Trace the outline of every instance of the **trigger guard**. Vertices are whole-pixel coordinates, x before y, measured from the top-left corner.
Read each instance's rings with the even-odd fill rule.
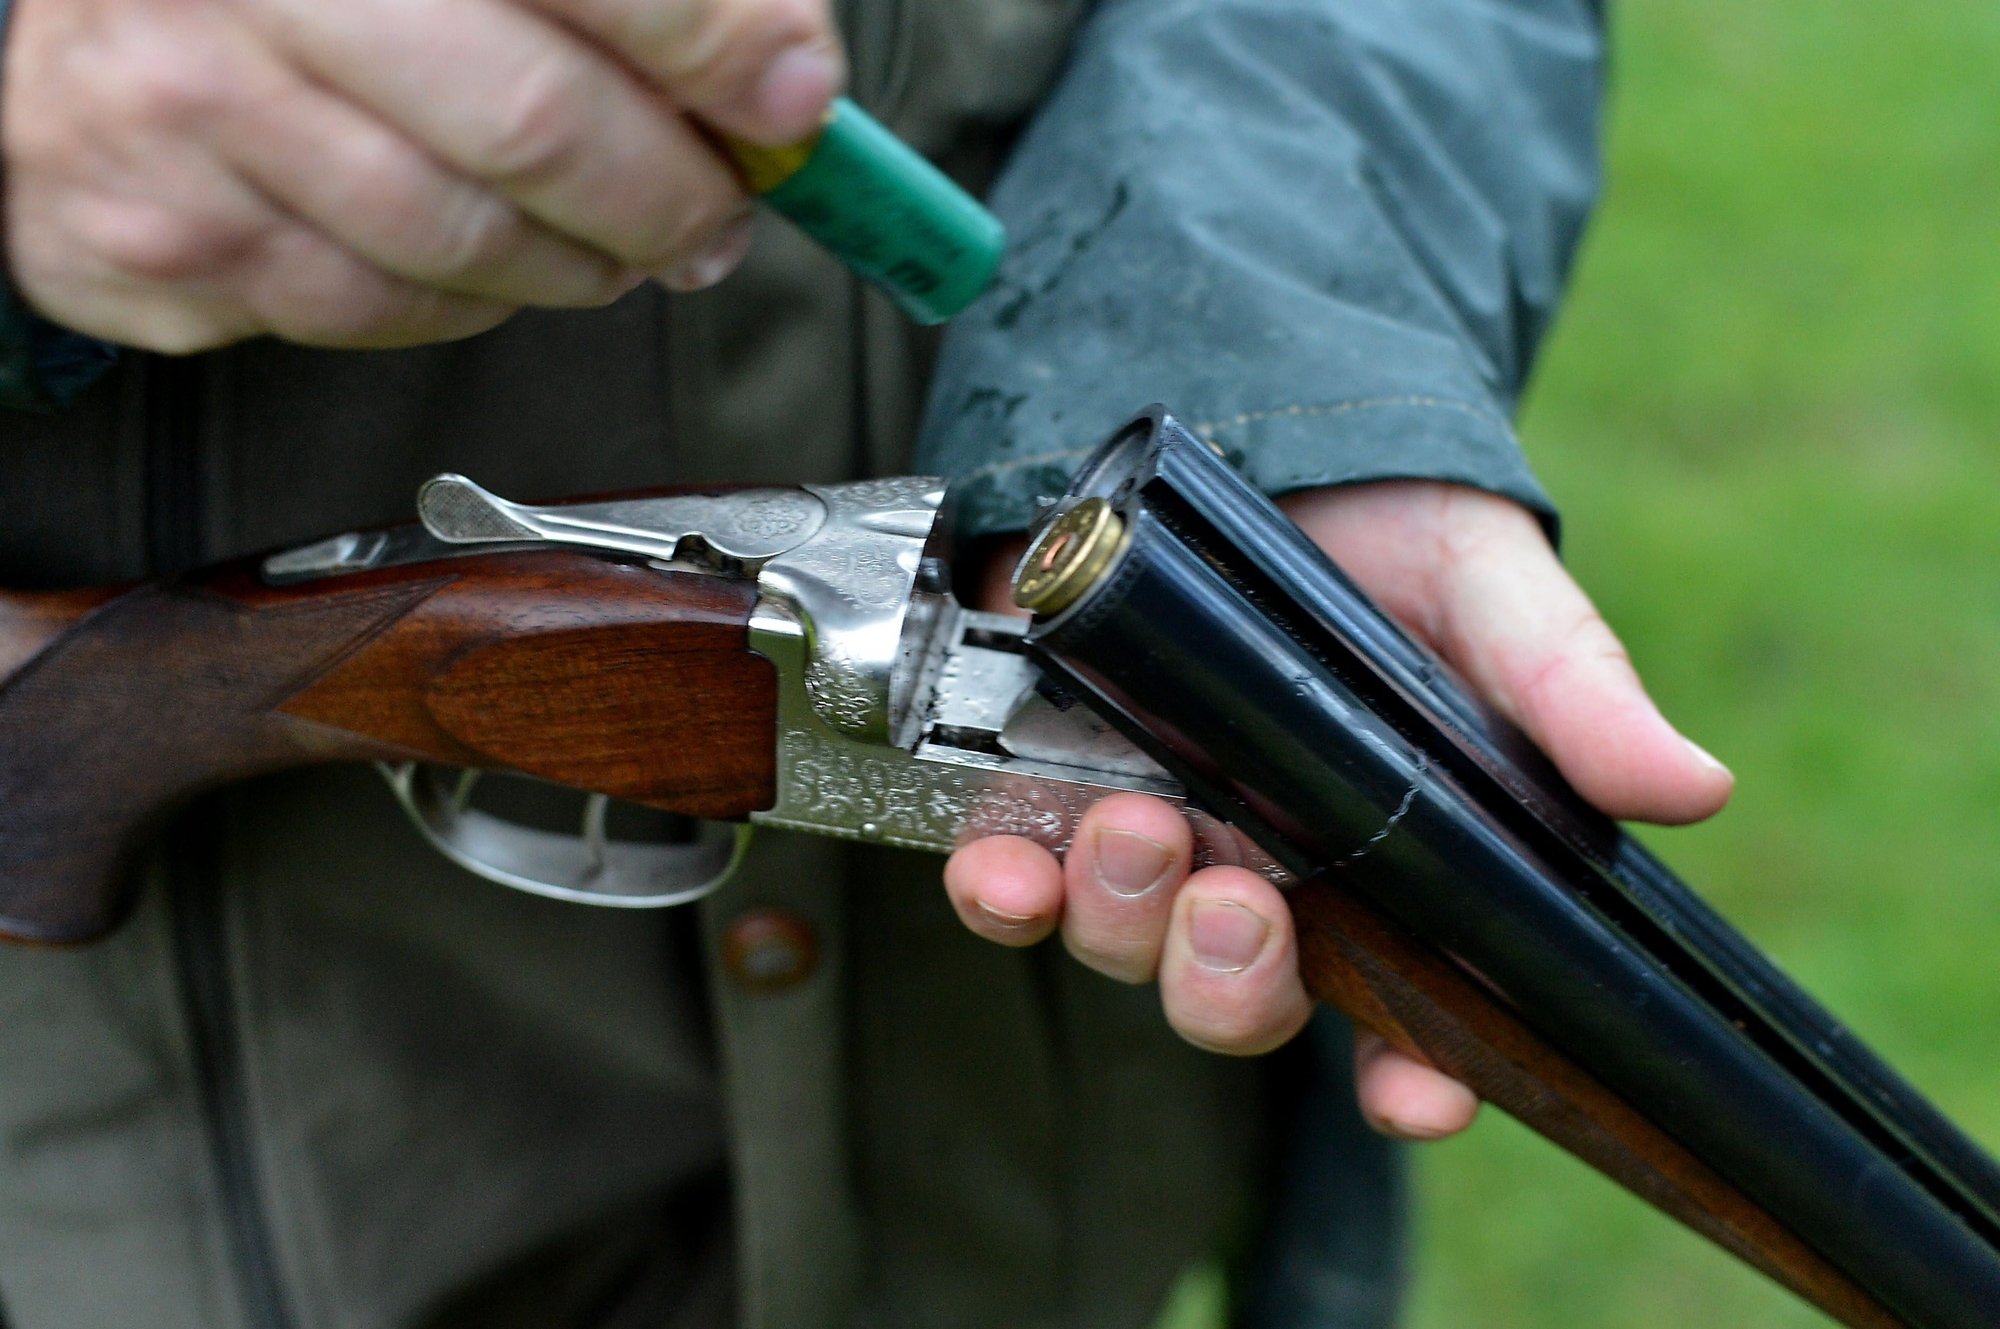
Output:
[[[698,840],[690,844],[654,844],[603,838],[601,814],[586,817],[585,834],[568,835],[522,826],[465,804],[460,791],[466,772],[411,763],[376,763],[410,820],[429,843],[452,861],[484,879],[535,895],[575,903],[618,908],[660,908],[689,903],[708,895],[732,876],[748,848],[752,827],[703,820]]]

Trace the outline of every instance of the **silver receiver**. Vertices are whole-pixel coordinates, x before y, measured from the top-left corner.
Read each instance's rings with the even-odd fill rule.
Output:
[[[545,507],[512,504],[458,475],[441,475],[424,484],[417,499],[422,530],[338,536],[270,557],[263,570],[271,581],[293,582],[484,550],[554,545],[686,571],[754,580],[758,593],[749,628],[749,646],[774,664],[778,679],[777,798],[750,823],[942,853],[985,834],[1017,835],[1061,853],[1087,807],[1113,791],[1148,792],[1182,805],[1193,827],[1197,864],[1238,863],[1284,884],[1284,871],[1233,829],[1187,804],[1178,783],[1084,707],[1062,708],[1043,695],[1037,670],[1018,649],[1023,620],[965,609],[951,596],[943,482],[911,477]],[[692,843],[655,844],[608,837],[604,796],[587,798],[574,836],[514,823],[473,805],[479,774],[404,763],[381,767],[395,795],[424,837],[454,861],[495,882],[555,898],[610,906],[655,907],[695,900],[725,880],[741,857],[746,828],[706,824]]]

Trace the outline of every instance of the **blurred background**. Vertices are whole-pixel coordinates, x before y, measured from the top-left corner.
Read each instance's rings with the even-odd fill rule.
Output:
[[[1669,716],[1736,770],[1736,800],[1713,824],[1643,837],[1988,1147],[2000,1147],[2000,4],[1964,0],[1886,7],[1839,0],[1620,0],[1606,198],[1521,423],[1532,457],[1565,514],[1567,561],[1625,639]],[[1421,1257],[1411,1329],[1804,1329],[1829,1323],[1495,1114],[1467,1139],[1418,1151]]]

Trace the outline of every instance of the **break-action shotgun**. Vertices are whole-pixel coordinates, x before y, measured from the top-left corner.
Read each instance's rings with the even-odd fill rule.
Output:
[[[1084,807],[1113,789],[1181,800],[1196,828],[1198,861],[1246,864],[1289,888],[1309,991],[1458,1078],[1553,1141],[1855,1329],[1984,1329],[2000,1322],[2000,1169],[1619,828],[1584,805],[1532,748],[1383,616],[1272,506],[1161,411],[1149,412],[1105,445],[1046,519],[1016,581],[1033,621],[969,611],[952,599],[950,511],[936,482],[909,478],[793,488],[651,494],[530,508],[444,475],[419,492],[417,525],[346,534],[159,584],[0,599],[0,935],[42,943],[82,942],[113,928],[125,904],[129,860],[156,820],[192,793],[239,777],[322,761],[375,760],[425,836],[465,866],[509,885],[598,904],[659,905],[694,898],[728,870],[749,823],[942,851],[982,833],[1023,834],[1059,851]],[[520,772],[592,793],[575,836],[510,824],[479,808],[470,771]],[[606,835],[607,797],[707,819],[691,843],[631,843]]]

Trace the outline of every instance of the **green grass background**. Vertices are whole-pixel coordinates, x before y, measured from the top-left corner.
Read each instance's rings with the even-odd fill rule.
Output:
[[[1746,931],[1989,1146],[2000,1146],[2000,3],[1982,0],[1883,6],[1836,0],[1625,0],[1618,4],[1607,195],[1521,422],[1532,456],[1566,515],[1566,559],[1626,640],[1668,714],[1737,771],[1736,800],[1714,823],[1645,837]],[[1414,1329],[1798,1329],[1830,1323],[1492,1113],[1466,1139],[1420,1151],[1421,1263],[1409,1322]]]

